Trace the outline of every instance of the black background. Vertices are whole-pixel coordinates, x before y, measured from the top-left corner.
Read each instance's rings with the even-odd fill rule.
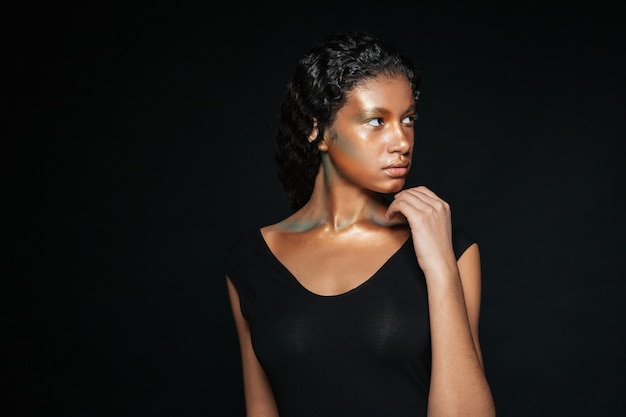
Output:
[[[338,5],[330,3],[234,4],[215,5],[73,6],[25,7],[5,15],[5,67],[12,71],[7,77],[9,121],[3,155],[4,188],[9,194],[4,228],[12,249],[7,254],[3,304],[7,333],[5,369],[10,388],[4,400],[14,415],[115,416],[243,416],[243,405],[238,346],[221,268],[225,250],[243,230],[277,221],[291,212],[275,175],[273,135],[284,87],[295,63],[312,42],[340,29],[365,29],[384,36],[412,57],[424,75],[413,169],[407,185],[425,184],[452,204],[454,219],[479,240],[483,259],[483,298],[481,333],[486,369],[500,416],[620,416],[625,414],[625,236],[625,32],[617,3],[551,4],[409,2]]]

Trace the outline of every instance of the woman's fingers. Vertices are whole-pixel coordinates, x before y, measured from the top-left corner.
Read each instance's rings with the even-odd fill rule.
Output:
[[[394,196],[394,199],[390,205],[387,212],[387,216],[390,220],[398,211],[408,218],[420,213],[429,213],[433,212],[445,215],[449,213],[449,204],[443,200],[433,192],[424,186],[402,190]]]
[[[415,195],[422,194],[431,197],[435,199],[440,199],[438,195],[437,195],[431,190],[425,186],[416,186],[418,187],[409,188],[401,191],[395,194],[394,197],[395,198],[402,194],[409,193]]]
[[[438,197],[435,193],[425,187],[417,187],[404,190],[396,194],[394,200],[390,203],[387,213],[390,218],[399,213],[406,217],[412,232],[414,248],[421,268],[425,271],[431,271],[442,270],[449,267],[450,260],[454,258],[451,240],[451,223],[450,208],[447,202]]]

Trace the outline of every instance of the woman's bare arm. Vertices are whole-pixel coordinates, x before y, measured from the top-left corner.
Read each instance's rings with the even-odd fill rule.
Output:
[[[271,388],[264,371],[259,363],[252,346],[249,327],[247,322],[242,315],[240,308],[239,297],[235,287],[232,283],[230,279],[226,276],[229,297],[238,336],[241,351],[243,378],[246,412],[246,417],[278,417],[278,412]]]
[[[431,323],[432,351],[433,351],[431,383],[429,397],[429,416],[466,416],[487,417],[495,415],[495,409],[491,393],[484,372],[478,334],[478,327],[480,303],[480,264],[478,244],[472,244],[458,261],[458,270],[451,269],[449,277],[431,277],[428,283],[429,303]]]
[[[421,186],[398,192],[387,210],[389,219],[399,213],[405,216],[410,226],[418,262],[425,275],[428,291],[432,352],[432,366],[428,413],[430,417],[462,416],[467,417],[491,417],[496,414],[491,392],[484,373],[478,335],[481,281],[480,258],[477,244],[471,245],[457,262],[453,249],[449,205],[426,187]]]

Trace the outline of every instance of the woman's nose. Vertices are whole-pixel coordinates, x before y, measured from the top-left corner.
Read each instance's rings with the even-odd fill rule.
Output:
[[[401,124],[397,124],[394,128],[391,133],[389,149],[390,149],[390,152],[398,152],[404,154],[408,153],[411,149],[413,145],[413,141],[414,135],[412,128],[409,128]]]

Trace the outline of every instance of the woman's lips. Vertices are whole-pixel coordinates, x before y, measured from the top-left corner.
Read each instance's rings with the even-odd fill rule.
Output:
[[[409,164],[408,162],[406,163],[401,163],[393,164],[388,166],[383,169],[389,176],[396,178],[404,177],[408,174],[409,168]]]

